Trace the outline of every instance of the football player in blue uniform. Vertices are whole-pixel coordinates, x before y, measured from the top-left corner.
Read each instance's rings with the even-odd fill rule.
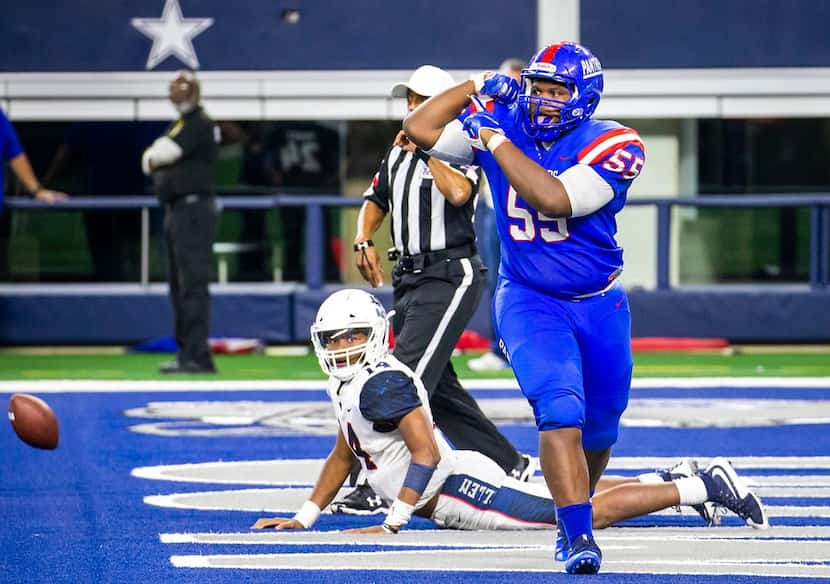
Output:
[[[415,514],[432,519],[441,528],[468,530],[552,529],[556,524],[556,509],[545,485],[515,480],[491,459],[476,451],[452,450],[435,427],[426,389],[420,379],[405,365],[388,352],[388,317],[377,299],[363,290],[336,291],[321,305],[310,332],[321,369],[330,376],[327,390],[338,424],[337,438],[310,496],[293,518],[260,518],[252,528],[302,529],[312,527],[339,491],[355,460],[359,463],[375,493],[393,502],[383,524],[350,531],[366,533],[399,533]],[[651,473],[629,478],[603,478],[594,499],[593,526],[600,529],[620,520],[677,505],[720,505],[735,512],[750,525],[760,529],[768,524],[763,506],[725,459],[717,458],[701,473],[695,464],[685,461],[666,472]]]
[[[540,459],[545,479],[558,507],[559,525],[565,529],[558,543],[569,573],[593,573],[599,570],[602,555],[592,537],[590,496],[605,468],[618,434],[619,420],[628,402],[633,363],[630,346],[630,312],[625,292],[617,280],[623,269],[623,251],[616,241],[615,215],[623,208],[630,185],[641,172],[645,159],[644,146],[636,131],[615,122],[592,120],[603,90],[602,64],[589,50],[571,41],[549,45],[533,56],[522,73],[522,85],[500,74],[482,73],[432,98],[408,116],[403,127],[409,138],[433,156],[456,162],[480,164],[491,186],[502,248],[500,279],[492,307],[502,347],[535,414],[538,430]],[[489,96],[497,102],[492,112],[477,111],[476,94]],[[461,121],[456,118],[467,107],[470,113]]]

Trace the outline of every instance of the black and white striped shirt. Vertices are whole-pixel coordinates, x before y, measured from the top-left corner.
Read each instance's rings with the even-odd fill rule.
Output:
[[[427,163],[420,157],[394,145],[384,159],[370,186],[364,193],[364,198],[372,201],[391,216],[391,233],[394,247],[405,256],[475,244],[475,233],[473,227],[473,218],[480,175],[479,167],[472,166],[449,165],[465,175],[472,185],[472,195],[463,206],[455,207],[447,201],[436,185]]]

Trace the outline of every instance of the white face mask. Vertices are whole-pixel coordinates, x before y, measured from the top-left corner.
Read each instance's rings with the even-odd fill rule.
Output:
[[[195,101],[185,101],[187,102],[173,103],[174,107],[180,115],[184,115],[189,113],[195,109],[197,105]]]

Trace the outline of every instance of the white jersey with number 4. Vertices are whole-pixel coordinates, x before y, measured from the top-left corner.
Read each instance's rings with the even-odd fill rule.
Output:
[[[411,462],[411,455],[398,428],[400,419],[417,407],[423,407],[430,423],[433,424],[427,393],[421,381],[408,367],[389,354],[377,364],[361,369],[351,380],[344,382],[330,378],[327,390],[344,437],[363,468],[370,485],[378,495],[389,501],[396,500]],[[455,453],[440,434],[436,432],[435,437],[438,444],[441,460],[416,507],[421,507],[438,492],[455,467]]]

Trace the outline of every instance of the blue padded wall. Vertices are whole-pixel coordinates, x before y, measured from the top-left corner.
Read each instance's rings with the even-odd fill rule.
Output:
[[[634,290],[629,292],[634,336],[721,337],[740,342],[830,342],[830,291],[747,289],[738,290],[679,290],[657,291]],[[166,295],[158,292],[134,294],[16,294],[0,296],[0,345],[39,344],[131,344],[172,333],[172,315]],[[311,292],[301,286],[289,286],[261,292],[229,293],[213,292],[211,335],[259,338],[269,344],[308,342],[308,329],[322,300],[339,286]],[[484,297],[468,328],[486,336],[490,335],[489,298]],[[373,291],[388,309],[392,304],[392,288],[386,287]]]

